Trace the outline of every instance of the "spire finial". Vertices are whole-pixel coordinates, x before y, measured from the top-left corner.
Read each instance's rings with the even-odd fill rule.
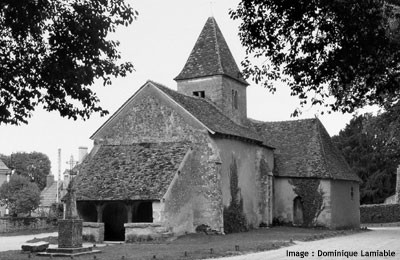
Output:
[[[215,4],[215,0],[209,0],[210,8],[210,16],[213,17],[214,16],[213,11],[213,5]]]

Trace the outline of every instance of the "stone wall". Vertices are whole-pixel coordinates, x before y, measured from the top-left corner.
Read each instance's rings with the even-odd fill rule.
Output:
[[[223,232],[223,226],[222,196],[220,188],[220,170],[218,157],[211,148],[211,145],[207,145],[207,139],[203,142],[194,144],[192,150],[185,158],[182,164],[164,197],[165,203],[164,209],[165,225],[171,228],[173,233],[179,235],[194,232],[199,225],[205,225],[218,232]]]
[[[104,241],[104,223],[90,222],[83,222],[83,228],[82,232],[83,240],[88,242],[103,243]]]
[[[246,218],[247,224],[251,227],[256,228],[262,223],[267,225],[272,224],[272,187],[271,183],[272,179],[269,177],[272,173],[274,165],[273,150],[238,140],[219,137],[215,137],[212,139],[217,149],[221,159],[221,183],[223,202],[223,207],[229,207],[232,198],[231,189],[231,169],[233,161],[236,162],[238,177],[238,187],[240,190],[240,197],[243,202],[243,212]],[[263,165],[260,164],[263,160]]]
[[[157,223],[126,223],[124,224],[125,230],[125,241],[128,242],[139,242],[157,240],[164,239],[171,236],[173,234],[171,233],[170,233],[168,228],[162,226],[161,224]]]
[[[275,177],[274,182],[274,219],[277,224],[292,224],[294,216],[294,199],[298,196],[294,190],[295,187],[291,183],[291,178],[281,177]],[[323,195],[323,211],[321,212],[316,220],[316,225],[331,227],[331,191],[330,189],[331,185],[329,180],[321,180],[319,186],[319,190],[321,190]]]
[[[337,229],[354,228],[358,228],[360,224],[359,201],[359,186],[357,182],[352,181],[320,179],[319,189],[322,191],[323,199],[323,209],[320,213],[316,221],[316,225],[324,226],[330,228]],[[275,204],[274,217],[278,222],[289,223],[293,223],[293,201],[297,195],[292,188],[294,188],[290,182],[290,178],[275,178],[274,184]]]
[[[360,205],[359,186],[358,182],[351,181],[335,180],[331,180],[331,194],[332,216],[332,223],[331,227],[336,229],[353,228],[359,228],[360,224]]]
[[[51,229],[57,227],[57,221],[56,219],[52,220],[46,217],[20,217],[14,218],[2,217],[4,218],[0,218],[0,233],[7,233],[25,230],[42,230]]]
[[[373,204],[369,205],[361,205],[360,208],[360,215],[361,223],[389,223],[400,222],[400,204]]]
[[[94,135],[95,144],[107,144],[118,145],[122,144],[126,145],[134,143],[153,142],[196,141],[198,135],[207,131],[200,123],[178,105],[174,103],[158,89],[150,85],[136,94],[131,101],[117,113],[116,117],[112,119]]]
[[[192,96],[194,91],[205,91],[205,97],[211,100],[227,115],[233,120],[238,123],[240,123],[247,118],[247,107],[246,86],[228,77],[220,75],[186,80],[178,80],[178,92],[183,93],[187,95]],[[238,96],[237,98],[238,104],[237,108],[233,108],[232,91],[233,90],[237,91]]]

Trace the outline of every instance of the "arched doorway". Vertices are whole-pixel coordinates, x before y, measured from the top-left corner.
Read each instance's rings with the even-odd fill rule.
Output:
[[[106,204],[103,210],[103,217],[102,217],[104,224],[104,240],[109,241],[125,241],[125,232],[124,223],[127,223],[127,210],[124,204],[120,202],[111,202]]]
[[[298,196],[294,199],[293,204],[293,225],[299,226],[303,225],[303,204],[302,200],[300,196]]]

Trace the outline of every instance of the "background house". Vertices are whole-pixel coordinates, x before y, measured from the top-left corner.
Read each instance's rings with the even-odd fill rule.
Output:
[[[0,185],[2,185],[4,183],[9,181],[9,176],[11,175],[11,171],[1,159],[0,160]],[[1,217],[8,213],[5,206],[0,206],[0,217]]]

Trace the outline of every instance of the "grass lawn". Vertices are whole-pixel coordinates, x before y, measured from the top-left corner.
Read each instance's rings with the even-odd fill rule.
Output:
[[[247,232],[224,235],[216,235],[192,234],[180,237],[172,241],[163,242],[125,244],[116,244],[98,248],[103,252],[99,254],[75,257],[74,259],[85,260],[93,260],[95,255],[97,260],[118,260],[122,259],[129,260],[156,259],[170,260],[181,259],[200,259],[233,255],[274,249],[292,244],[289,240],[300,240],[305,241],[321,239],[328,237],[349,234],[360,231],[340,231],[320,229],[310,229],[290,227],[275,227],[273,228],[264,228]],[[5,252],[0,252],[0,259],[15,260],[28,259],[28,254],[23,254],[19,251],[9,251]],[[30,259],[47,259],[45,258],[32,255]],[[54,242],[56,238],[47,238],[48,241]],[[56,257],[59,259],[72,259],[70,258]]]

